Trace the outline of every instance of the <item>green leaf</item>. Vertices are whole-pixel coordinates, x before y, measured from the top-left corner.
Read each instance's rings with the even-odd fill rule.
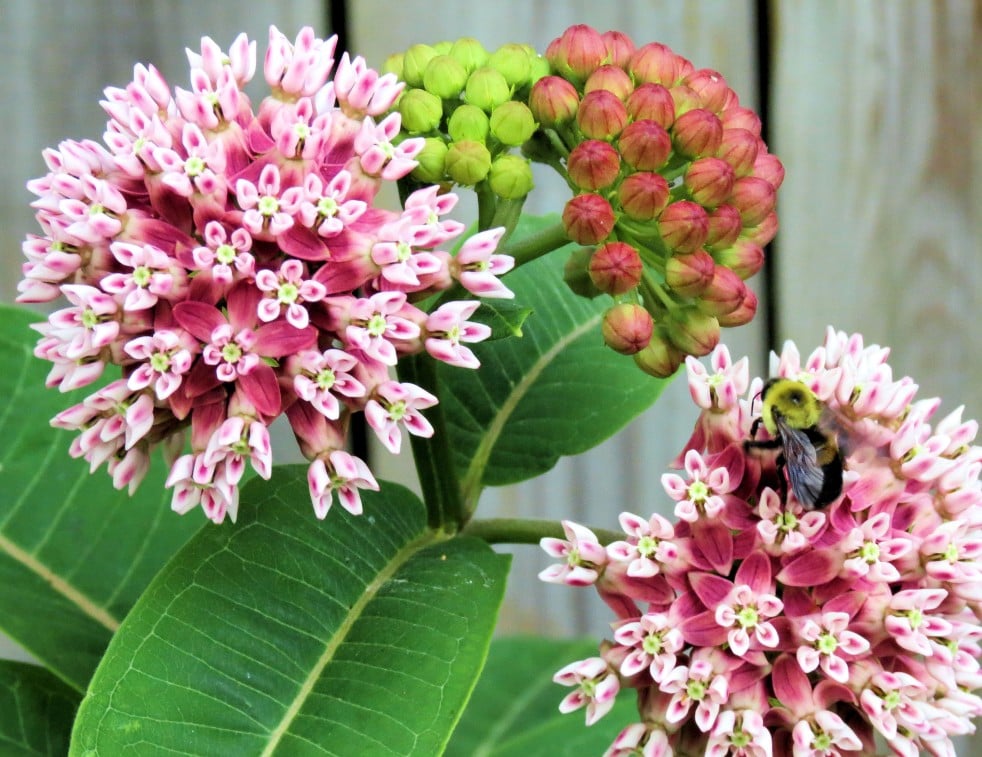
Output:
[[[49,755],[58,756],[66,754],[74,715],[81,696],[44,669],[36,666],[2,659],[0,663],[0,753],[9,757],[24,755]]]
[[[357,518],[336,507],[323,523],[312,516],[303,466],[276,467],[271,482],[255,480],[243,489],[238,522],[234,527],[205,529],[162,571],[118,630],[83,702],[73,736],[72,755],[116,755],[152,746],[161,752],[229,755],[308,754],[435,755],[441,752],[471,692],[484,661],[504,589],[508,560],[477,539],[447,537],[427,529],[424,505],[411,492],[393,483],[382,483],[382,492],[363,494],[365,514]]]
[[[26,309],[0,306],[0,395],[4,400],[0,415],[0,533],[0,627],[62,679],[83,692],[114,631],[159,567],[200,527],[201,519],[181,518],[169,510],[170,492],[164,492],[165,470],[158,460],[134,497],[114,490],[104,470],[90,475],[86,462],[69,458],[68,448],[74,435],[49,427],[49,419],[94,391],[93,386],[66,395],[43,386],[50,365],[32,357],[36,335],[27,325],[44,319]]]
[[[585,727],[583,710],[564,715],[558,711],[559,702],[571,690],[551,682],[554,673],[571,662],[598,655],[597,642],[593,640],[562,640],[528,637],[497,639],[492,645],[487,664],[466,711],[448,746],[447,757],[526,757],[562,755],[601,755],[626,725],[639,720],[634,690],[621,691],[612,711],[592,726]]]
[[[644,374],[631,359],[605,347],[600,331],[601,314],[612,304],[609,297],[586,300],[571,293],[562,280],[562,269],[571,245],[519,267],[505,278],[518,303],[534,303],[534,311],[523,326],[523,338],[481,343],[473,347],[482,364],[478,371],[465,371],[443,365],[439,366],[440,389],[465,498],[474,503],[482,486],[510,484],[536,476],[552,468],[560,456],[582,453],[608,438],[651,405],[667,383]],[[523,218],[515,235],[519,238],[550,226],[554,218]]]
[[[485,300],[474,314],[470,320],[487,325],[493,330],[487,341],[493,341],[498,339],[522,336],[522,326],[533,311],[532,308],[504,300]]]

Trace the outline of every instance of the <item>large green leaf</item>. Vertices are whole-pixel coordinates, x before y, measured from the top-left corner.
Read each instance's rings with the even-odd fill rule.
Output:
[[[302,466],[277,467],[270,482],[252,481],[244,490],[235,529],[207,529],[193,539],[158,576],[118,630],[83,702],[73,736],[72,754],[172,753],[230,755],[384,755],[439,755],[458,719],[484,662],[504,588],[508,559],[476,539],[446,537],[427,529],[424,506],[409,490],[384,482],[381,493],[364,495],[365,515],[354,517],[336,507],[324,522],[314,520]]]
[[[0,398],[0,438],[4,439],[0,452],[0,627],[60,677],[82,692],[113,632],[158,569],[200,525],[200,519],[182,519],[171,512],[162,463],[158,460],[134,498],[112,488],[110,478],[102,471],[90,476],[87,464],[68,456],[72,434],[50,428],[49,418],[85,397],[92,389],[65,394],[43,387],[49,365],[32,356],[37,334],[27,327],[42,318],[27,309],[0,306]]]
[[[4,660],[0,664],[0,753],[8,757],[23,755],[49,755],[59,757],[67,752],[72,723],[80,695],[44,669],[33,665]]]
[[[612,711],[591,727],[585,727],[583,711],[562,715],[557,705],[570,690],[552,682],[553,673],[573,661],[597,655],[597,643],[593,640],[560,640],[530,637],[498,639],[493,643],[484,672],[447,750],[448,757],[529,757],[563,755],[601,755],[625,726],[639,719],[634,691],[622,691]]]
[[[651,405],[666,383],[641,372],[631,359],[606,348],[600,332],[601,315],[611,304],[610,298],[584,299],[572,293],[563,281],[562,270],[570,248],[565,247],[520,267],[504,279],[516,295],[516,303],[532,305],[533,311],[522,327],[523,337],[477,344],[474,349],[482,364],[476,372],[441,365],[438,372],[443,406],[465,497],[473,501],[482,485],[503,485],[531,478],[552,468],[560,456],[582,453],[602,442]],[[514,238],[531,234],[555,222],[555,218],[523,218]]]

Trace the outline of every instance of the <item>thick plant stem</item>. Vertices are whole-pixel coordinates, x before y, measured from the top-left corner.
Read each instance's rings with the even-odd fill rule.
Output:
[[[517,266],[529,262],[569,243],[569,239],[562,221],[557,223],[537,233],[522,239],[506,247],[502,252],[513,257]]]
[[[489,519],[472,520],[465,527],[461,533],[479,538],[491,544],[501,543],[520,544],[537,544],[544,537],[565,538],[565,534],[561,523],[556,521],[532,519],[493,518]],[[602,544],[607,544],[624,538],[624,534],[603,529],[592,529]]]

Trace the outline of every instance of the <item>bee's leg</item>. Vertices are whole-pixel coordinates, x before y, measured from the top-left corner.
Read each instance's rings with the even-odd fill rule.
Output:
[[[773,439],[765,440],[747,439],[743,441],[744,450],[755,449],[775,449],[782,446],[782,442],[780,438]],[[755,432],[756,428],[752,427],[751,432],[752,436]]]
[[[776,470],[778,482],[780,500],[782,504],[786,505],[788,501],[788,480],[786,474],[786,459],[783,452],[776,457]]]

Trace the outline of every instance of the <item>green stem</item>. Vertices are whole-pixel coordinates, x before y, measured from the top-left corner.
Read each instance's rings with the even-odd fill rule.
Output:
[[[462,534],[473,536],[492,544],[499,543],[522,544],[538,544],[543,537],[566,538],[561,522],[539,519],[491,518],[470,521],[462,530]],[[624,534],[604,529],[591,529],[596,535],[601,544],[605,544],[624,539]]]
[[[478,201],[478,230],[483,231],[492,228],[494,225],[493,221],[497,212],[497,197],[490,187],[488,181],[483,181],[474,186]]]
[[[513,257],[517,266],[521,265],[544,255],[569,243],[569,239],[562,221],[557,223],[538,232],[522,239],[506,247],[502,252]]]
[[[515,199],[499,199],[489,228],[503,226],[506,230],[498,244],[499,248],[504,245],[518,224],[526,198],[526,197]]]
[[[642,288],[652,299],[656,299],[663,303],[666,308],[669,312],[673,312],[677,310],[679,306],[677,302],[670,297],[664,290],[661,285],[653,280],[647,272],[642,276]]]

